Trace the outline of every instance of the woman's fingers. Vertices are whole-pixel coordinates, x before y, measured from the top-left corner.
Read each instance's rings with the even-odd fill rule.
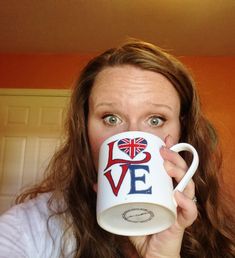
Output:
[[[174,197],[178,206],[178,208],[177,206],[179,216],[177,218],[178,223],[181,227],[185,228],[188,227],[193,224],[193,223],[196,219],[198,214],[197,208],[195,202],[193,202],[191,198],[187,197],[185,194],[178,191],[177,190],[174,194]]]
[[[178,163],[177,165],[166,159],[167,158],[163,153],[162,156],[164,159],[164,167],[170,177],[174,178],[174,180],[178,183],[180,182],[185,175],[186,172],[188,168],[186,164],[183,160],[183,162],[184,163],[178,162],[181,163],[179,167]],[[191,198],[193,198],[193,197],[195,193],[195,185],[193,181],[194,180],[190,180],[186,187],[184,191],[185,194]],[[182,157],[179,157],[179,161],[181,158]],[[178,155],[177,153],[174,154]]]
[[[176,144],[174,141],[172,136],[170,135],[168,135],[165,139],[165,143],[167,148],[169,148],[173,146],[175,144]]]
[[[168,148],[170,147],[174,144],[171,136],[167,136],[165,140],[166,146],[167,147],[163,146],[160,151],[160,152],[164,160],[164,167],[169,175],[170,176],[178,183],[180,182],[185,175],[185,174],[188,169],[188,167],[185,161],[178,153],[171,150]],[[193,180],[190,180],[184,191],[184,192],[189,198],[193,198],[193,197],[195,193],[195,186]]]
[[[185,161],[178,153],[171,150],[164,146],[163,146],[160,151],[164,160],[168,160],[169,161],[175,165],[183,170],[187,171],[187,165]]]

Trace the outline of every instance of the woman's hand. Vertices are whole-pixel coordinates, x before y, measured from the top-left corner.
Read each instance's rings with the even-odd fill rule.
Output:
[[[137,251],[142,257],[147,258],[176,258],[180,257],[180,253],[183,236],[185,228],[189,227],[195,220],[197,216],[197,209],[196,205],[192,200],[195,194],[195,187],[193,181],[191,180],[185,189],[183,193],[179,192],[175,192],[174,197],[177,204],[177,219],[174,225],[167,229],[159,233],[147,236],[129,237],[130,240],[135,247]],[[187,171],[187,167],[186,163],[183,159],[178,153],[174,152],[169,149],[173,144],[171,136],[167,136],[165,140],[166,147],[163,147],[160,152],[164,160],[164,166],[168,174],[178,183],[183,177]]]

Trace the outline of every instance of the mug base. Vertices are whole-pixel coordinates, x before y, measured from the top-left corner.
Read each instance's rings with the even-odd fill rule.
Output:
[[[174,212],[168,208],[158,204],[144,203],[129,203],[115,206],[104,211],[101,214],[97,215],[97,219],[98,223],[101,227],[107,231],[118,235],[129,236],[137,236],[154,234],[164,230],[170,227],[175,221],[176,216]]]

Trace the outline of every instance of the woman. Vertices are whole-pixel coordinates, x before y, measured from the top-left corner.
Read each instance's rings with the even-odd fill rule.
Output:
[[[21,203],[4,214],[0,220],[0,257],[78,257],[101,258],[136,257],[168,258],[187,257],[213,258],[235,257],[234,239],[234,218],[229,208],[229,201],[224,196],[219,186],[219,181],[221,160],[214,129],[201,113],[198,97],[193,81],[181,63],[155,46],[144,42],[132,40],[115,49],[111,49],[90,61],[82,72],[73,93],[67,123],[67,136],[63,146],[54,156],[47,170],[47,175],[43,182],[19,196],[17,202]],[[177,192],[174,197],[178,206],[176,223],[168,229],[155,235],[128,238],[114,235],[101,229],[96,223],[96,191],[98,152],[101,143],[105,138],[120,132],[131,130],[146,131],[157,135],[165,141],[167,147],[161,149],[161,154],[165,161],[164,166],[170,176],[177,182],[183,177],[191,157],[178,155],[168,149],[177,142],[188,142],[196,148],[199,154],[200,164],[197,172],[183,193]],[[193,201],[195,195],[198,203]]]

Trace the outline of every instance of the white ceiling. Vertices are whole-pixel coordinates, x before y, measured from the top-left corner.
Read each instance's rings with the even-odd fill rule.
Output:
[[[87,53],[101,51],[117,45],[128,37],[139,38],[154,43],[179,55],[221,55],[228,56],[235,55],[235,0],[0,0],[0,52],[45,52],[66,53],[70,52]]]

